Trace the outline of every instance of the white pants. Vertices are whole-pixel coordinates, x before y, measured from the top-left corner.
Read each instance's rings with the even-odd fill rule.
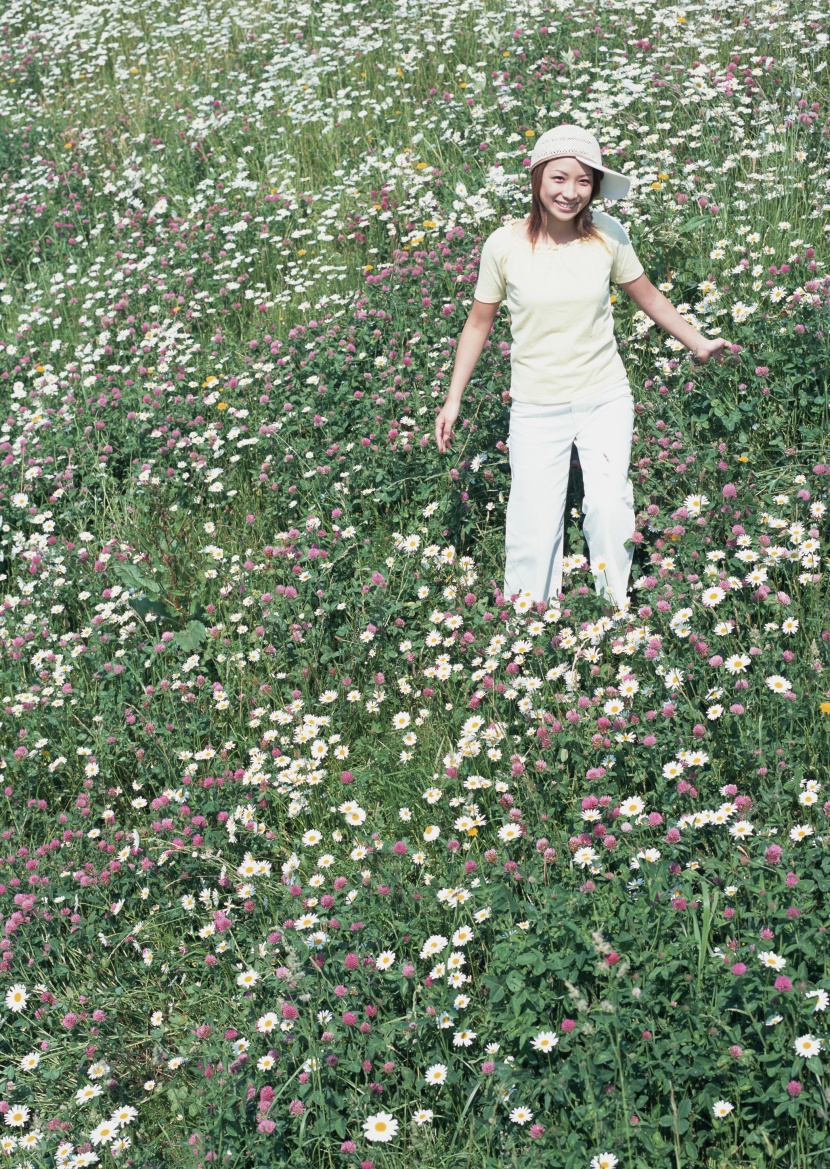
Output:
[[[572,444],[576,442],[584,481],[584,526],[597,593],[607,592],[618,607],[626,597],[634,546],[624,547],[636,528],[632,485],[628,477],[633,431],[634,406],[628,379],[593,396],[560,405],[540,406],[513,400],[510,411],[509,448],[511,487],[506,515],[506,559],[504,592],[507,599],[528,590],[536,602],[556,598],[562,586],[564,510],[570,468]]]

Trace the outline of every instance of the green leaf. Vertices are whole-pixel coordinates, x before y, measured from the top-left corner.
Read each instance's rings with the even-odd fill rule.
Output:
[[[524,985],[524,977],[518,970],[512,970],[507,973],[506,982],[509,990],[515,995]]]
[[[207,632],[206,627],[200,621],[190,620],[184,630],[178,632],[174,638],[174,642],[186,652],[195,652],[206,636]]]
[[[135,565],[128,563],[117,563],[112,566],[114,572],[126,587],[148,593],[157,597],[161,594],[161,587],[154,578],[145,574]]]
[[[143,596],[130,598],[130,604],[133,609],[142,619],[146,620],[148,614],[152,613],[162,621],[175,622],[175,617],[163,602]]]
[[[678,234],[685,234],[690,232],[705,223],[710,221],[710,217],[705,215],[697,215],[688,220],[677,229]]]

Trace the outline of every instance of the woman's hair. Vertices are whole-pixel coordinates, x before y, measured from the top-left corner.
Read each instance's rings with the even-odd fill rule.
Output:
[[[603,174],[600,170],[590,167],[593,180],[591,196],[588,204],[580,210],[574,221],[579,238],[583,240],[596,240],[608,249],[607,241],[593,224],[593,215],[590,204],[598,197]],[[533,250],[535,250],[535,244],[542,233],[544,224],[543,211],[539,193],[546,164],[542,163],[533,170],[531,177],[532,204],[527,232]]]

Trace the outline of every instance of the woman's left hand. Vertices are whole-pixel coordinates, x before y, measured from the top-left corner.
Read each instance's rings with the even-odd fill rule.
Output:
[[[723,351],[732,344],[722,336],[721,338],[705,339],[692,351],[693,360],[698,364],[704,365],[710,358],[715,357],[721,364],[725,355]]]

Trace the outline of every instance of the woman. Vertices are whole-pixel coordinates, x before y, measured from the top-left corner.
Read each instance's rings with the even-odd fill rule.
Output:
[[[610,280],[622,288],[649,317],[687,347],[702,364],[729,344],[724,338],[706,339],[684,320],[646,275],[619,220],[589,208],[596,198],[624,199],[631,179],[604,166],[597,138],[579,126],[563,124],[541,135],[531,155],[532,210],[529,218],[503,225],[489,235],[483,246],[473,305],[460,338],[448,396],[435,422],[438,451],[449,449],[463,393],[487,339],[501,300],[507,299],[512,332],[509,442],[511,485],[506,517],[505,595],[525,610],[531,602],[558,597],[562,582],[564,511],[572,444],[577,445],[584,481],[584,525],[596,590],[618,608],[626,606],[635,519],[629,469],[634,412],[631,390],[615,341],[610,300]]]

